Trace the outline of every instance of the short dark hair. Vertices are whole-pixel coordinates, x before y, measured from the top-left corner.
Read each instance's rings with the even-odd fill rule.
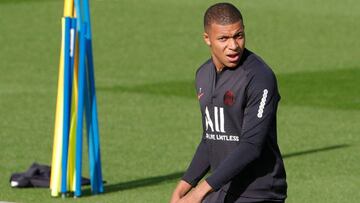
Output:
[[[218,3],[209,7],[206,11],[204,15],[204,28],[206,31],[208,27],[213,23],[224,25],[232,24],[240,21],[243,22],[243,20],[241,12],[233,5],[229,3]]]

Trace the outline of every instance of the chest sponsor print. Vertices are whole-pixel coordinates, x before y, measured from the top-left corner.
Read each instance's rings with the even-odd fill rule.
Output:
[[[207,106],[205,109],[205,130],[207,131],[205,135],[206,135],[206,139],[212,140],[223,141],[228,141],[226,142],[233,141],[238,142],[239,140],[239,136],[226,133],[225,128],[224,108],[215,106],[213,108],[213,114],[211,114]]]

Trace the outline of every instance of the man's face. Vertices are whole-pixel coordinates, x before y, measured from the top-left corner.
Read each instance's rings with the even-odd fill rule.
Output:
[[[223,67],[233,68],[237,66],[239,62],[243,52],[245,48],[245,35],[243,23],[240,20],[239,22],[232,24],[227,25],[223,25],[212,23],[206,30],[204,34],[204,39],[206,43],[210,46],[212,58],[217,70],[222,70]]]

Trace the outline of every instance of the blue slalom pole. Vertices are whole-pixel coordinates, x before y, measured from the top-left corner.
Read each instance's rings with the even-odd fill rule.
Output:
[[[87,24],[87,30],[86,37],[87,39],[91,39],[92,37],[91,27],[90,16],[90,11],[89,0],[83,0],[83,12],[84,16],[83,16],[85,24],[86,22]]]
[[[79,58],[78,81],[78,115],[77,119],[76,140],[76,177],[75,196],[77,197],[81,196],[81,186],[82,166],[82,141],[83,121],[84,107],[85,73],[85,56],[86,52],[85,33],[82,31],[85,30],[85,26],[83,23],[81,28],[82,28],[79,33]]]
[[[77,27],[78,38],[79,44],[78,43],[79,48],[78,71],[78,102],[77,107],[78,111],[77,122],[76,137],[75,166],[75,194],[74,192],[75,197],[81,196],[81,181],[82,159],[82,131],[83,113],[84,85],[84,73],[83,75],[85,63],[84,58],[85,44],[83,43],[84,37],[82,34],[82,19],[81,10],[80,6],[81,6],[80,0],[74,0],[75,9],[77,18],[77,23],[76,27]]]
[[[89,79],[88,74],[89,70],[87,65],[86,69],[86,73],[85,97],[85,113],[86,117],[87,133],[88,154],[89,164],[90,176],[90,180],[92,192],[96,191],[96,185],[95,183],[96,181],[94,177],[95,171],[94,163],[95,165],[94,153],[93,134],[92,119],[91,108],[91,101],[90,97],[91,93],[89,91]]]
[[[101,162],[100,145],[99,132],[98,123],[96,93],[95,86],[94,69],[93,62],[92,47],[91,40],[87,40],[87,59],[89,75],[89,82],[90,90],[91,98],[90,96],[91,102],[91,107],[92,121],[93,135],[95,163],[95,171],[96,190],[97,188],[96,193],[101,193],[105,190],[103,188],[102,175]]]
[[[67,191],[67,174],[68,152],[69,136],[70,120],[71,98],[71,70],[70,65],[71,67],[70,60],[70,37],[71,19],[67,17],[65,19],[65,33],[64,56],[64,99],[63,106],[64,104],[63,113],[63,133],[62,156],[62,163],[61,186],[61,192],[63,197]]]
[[[83,22],[82,16],[81,3],[82,0],[74,0],[75,9],[76,13],[77,22],[77,26],[76,26],[78,31],[82,30],[81,29],[81,26]]]
[[[96,193],[104,191],[103,187],[102,176],[101,162],[100,147],[100,142],[98,124],[97,104],[96,97],[95,85],[94,70],[93,58],[92,43],[92,37],[90,17],[90,11],[89,0],[83,0],[84,21],[87,23],[87,31],[86,36],[87,50],[86,48],[87,54],[87,59],[89,79],[90,97],[92,125],[93,132],[92,130],[93,139],[95,164],[94,186],[95,184],[93,191]]]
[[[91,152],[90,156],[92,160],[90,167],[91,176],[91,180],[94,182],[90,185],[92,185],[92,189],[93,193],[98,193],[100,192],[99,183],[101,177],[98,176],[98,169],[97,165],[98,161],[96,158],[97,151],[95,150],[99,147],[96,146],[96,138],[95,138],[97,133],[96,130],[96,124],[94,124],[94,118],[93,109],[94,103],[93,96],[94,98],[93,85],[93,81],[91,77],[92,67],[92,63],[91,59],[89,55],[89,49],[92,45],[88,43],[88,39],[87,41],[87,60],[88,68],[89,88],[89,105],[90,103],[89,110],[89,114],[91,129],[91,133],[89,139],[89,152]]]

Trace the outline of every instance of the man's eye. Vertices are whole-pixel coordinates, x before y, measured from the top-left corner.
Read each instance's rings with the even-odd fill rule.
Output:
[[[241,39],[245,36],[243,34],[239,34],[234,37],[237,39]]]
[[[226,37],[220,37],[218,40],[223,42],[226,41]]]

